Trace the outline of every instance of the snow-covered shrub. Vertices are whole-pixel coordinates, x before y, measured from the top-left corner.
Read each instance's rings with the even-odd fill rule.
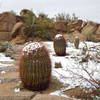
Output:
[[[49,84],[51,76],[51,62],[47,49],[43,46],[44,45],[38,42],[33,42],[28,44],[23,48],[21,57],[20,62],[20,75],[22,82],[23,86],[26,88],[33,90],[42,90],[47,88]]]
[[[61,56],[65,56],[66,52],[66,42],[64,36],[61,34],[57,34],[54,39],[54,48],[56,55]]]

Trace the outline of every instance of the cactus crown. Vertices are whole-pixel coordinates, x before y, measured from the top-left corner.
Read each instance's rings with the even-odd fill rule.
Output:
[[[64,38],[62,34],[57,34],[55,37],[55,39],[60,39]]]
[[[42,43],[38,42],[33,42],[31,43],[30,43],[23,48],[22,53],[23,56],[27,56],[30,57],[35,60],[38,59],[40,59],[42,56],[45,57],[43,56],[48,57],[49,56],[48,52],[44,45]]]
[[[23,55],[29,55],[30,53],[37,52],[39,49],[45,47],[43,45],[38,42],[34,42],[32,43],[31,43],[25,46],[22,51],[23,53]]]

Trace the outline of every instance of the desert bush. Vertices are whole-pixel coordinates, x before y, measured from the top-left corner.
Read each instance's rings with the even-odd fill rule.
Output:
[[[49,83],[51,79],[51,62],[47,49],[43,46],[44,45],[38,42],[33,42],[28,44],[23,48],[21,57],[20,62],[20,75],[22,82],[23,86],[26,88],[33,90],[41,90],[46,89],[49,85]]]
[[[46,17],[46,18],[39,16],[37,19],[37,20],[34,26],[34,34],[33,32],[34,37],[36,37],[40,38],[44,40],[52,40],[54,31],[54,27],[53,20],[50,19]]]
[[[25,28],[24,27],[24,32],[27,37],[33,37],[33,40],[35,38],[39,38],[43,40],[52,40],[53,35],[52,32],[53,34],[55,29],[54,28],[53,20],[47,17],[47,15],[43,13],[39,13],[38,17],[36,16],[35,15],[33,12],[31,12],[29,13],[24,16],[23,16]]]
[[[34,30],[34,25],[36,18],[35,14],[31,11],[31,12],[23,16],[21,17],[23,17],[23,21],[25,26],[24,31],[25,36],[30,37],[32,37]]]
[[[55,62],[55,68],[62,68],[62,66],[61,62]]]

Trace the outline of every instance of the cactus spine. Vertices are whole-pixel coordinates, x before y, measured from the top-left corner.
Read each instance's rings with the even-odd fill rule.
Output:
[[[31,43],[24,47],[22,51],[22,54],[20,62],[20,75],[22,82],[23,86],[26,88],[33,90],[41,90],[46,89],[49,85],[51,74],[51,61],[47,50],[41,43],[37,42],[32,42],[34,43]]]
[[[54,39],[54,48],[56,55],[61,56],[65,56],[66,52],[66,42],[64,37],[62,36],[64,35],[58,34],[57,34]]]
[[[76,36],[74,41],[74,45],[77,50],[79,47],[79,37]]]

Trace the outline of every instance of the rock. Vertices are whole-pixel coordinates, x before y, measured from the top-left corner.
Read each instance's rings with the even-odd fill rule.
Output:
[[[16,22],[16,15],[14,13],[10,12],[3,12],[5,13],[1,13],[0,16],[0,32],[11,32],[12,29]]]
[[[98,41],[96,37],[96,31],[98,27],[98,24],[93,22],[88,22],[86,26],[82,29],[82,34],[84,35],[84,39],[88,41],[95,41],[93,42]]]
[[[14,91],[15,87],[18,82],[9,82],[11,83],[6,83],[0,84],[0,100],[31,100],[33,98],[35,98],[33,97],[37,94],[35,92],[29,91],[28,90],[16,92]]]
[[[88,61],[90,57],[90,56],[91,55],[87,54],[83,56],[81,60],[81,62],[88,62]]]
[[[13,48],[7,48],[5,54],[6,57],[10,57],[13,58],[12,55],[15,54],[15,50],[14,52]]]
[[[67,32],[70,33],[71,33],[77,30],[77,31],[81,31],[83,22],[82,20],[71,20],[73,21],[69,21],[67,25]]]
[[[22,9],[20,13],[21,16],[24,16],[32,12],[31,10],[26,9]]]
[[[0,32],[0,41],[9,41],[11,38],[11,32]]]
[[[13,28],[11,33],[12,35],[11,34],[12,40],[11,38],[11,43],[16,44],[23,44],[24,43],[26,38],[24,34],[24,26],[22,22],[19,22],[15,24]]]
[[[2,46],[0,46],[0,52],[5,52],[7,48]]]
[[[56,31],[61,32],[67,32],[67,22],[65,21],[58,21],[54,23],[55,25],[55,27]]]
[[[7,49],[12,47],[10,43],[8,42],[0,42],[0,52],[5,52]]]
[[[20,36],[18,36],[10,41],[12,42],[10,43],[15,44],[22,44],[26,42],[25,38],[23,38],[23,37],[19,35]]]
[[[14,13],[10,12],[4,12],[0,14],[0,40],[3,41],[1,40],[5,41],[9,41],[11,38],[11,31],[16,22],[16,15]]]
[[[12,44],[12,48],[10,49],[8,48],[5,53],[5,55],[11,57],[11,58],[16,60],[19,59],[21,52],[22,49],[24,45],[18,45]]]
[[[18,35],[22,34],[23,32],[22,27],[24,26],[22,22],[17,22],[14,26],[11,33],[12,38],[14,38]]]
[[[73,20],[69,21],[68,22],[66,21],[59,21],[55,22],[55,29],[60,32],[64,32],[71,33],[75,31],[81,31],[81,30],[85,24],[82,20]]]
[[[96,35],[100,36],[100,25],[99,25],[96,31]]]
[[[82,34],[87,34],[92,33],[90,34],[95,34],[98,27],[98,24],[93,22],[88,22],[86,26],[82,29]]]
[[[71,100],[73,99],[68,99],[64,97],[52,95],[46,94],[39,94],[35,96],[32,100]]]
[[[97,52],[96,54],[96,58],[99,59],[100,59],[100,52]]]

